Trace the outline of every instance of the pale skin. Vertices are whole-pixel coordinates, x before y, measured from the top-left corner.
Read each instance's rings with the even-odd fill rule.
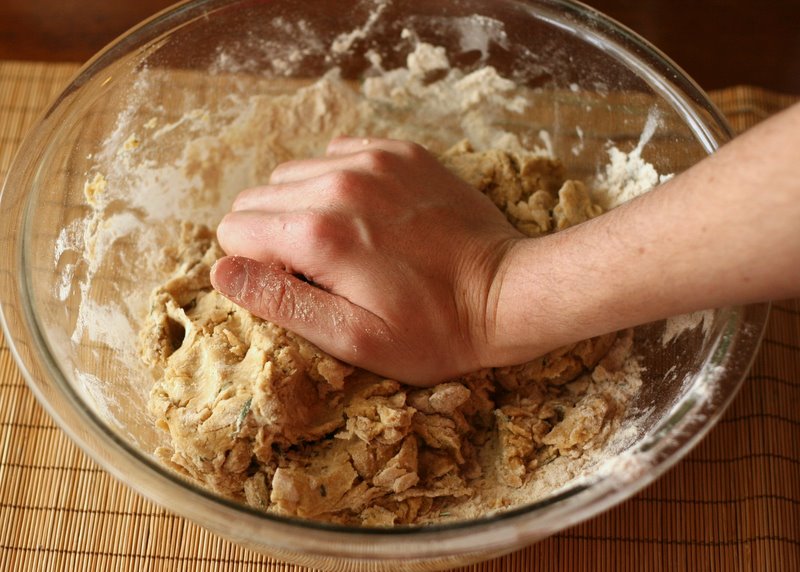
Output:
[[[568,343],[666,317],[702,309],[800,296],[800,105],[796,105],[742,135],[710,157],[656,189],[597,218],[554,235],[533,239],[520,235],[486,197],[449,173],[427,152],[413,143],[381,139],[337,138],[331,142],[324,157],[282,164],[273,171],[269,184],[241,192],[217,230],[218,238],[227,255],[212,268],[212,284],[223,294],[255,314],[298,333],[336,357],[379,374],[416,385],[428,385],[481,368],[521,363]]]

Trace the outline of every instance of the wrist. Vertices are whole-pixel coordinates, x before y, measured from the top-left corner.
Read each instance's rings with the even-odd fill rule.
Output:
[[[553,335],[553,312],[548,312],[548,294],[542,284],[547,282],[541,270],[543,261],[552,245],[548,237],[535,239],[525,238],[516,240],[508,245],[497,265],[488,289],[483,320],[483,342],[478,353],[481,367],[494,367],[518,364],[534,358],[552,349],[549,342]]]
[[[617,279],[614,275],[614,257],[607,252],[608,245],[599,245],[586,239],[595,235],[589,229],[600,221],[591,221],[578,226],[546,237],[521,239],[510,245],[497,268],[487,300],[485,322],[485,344],[480,355],[482,367],[495,367],[524,363],[562,346],[616,330],[627,325],[619,321],[620,313],[626,302],[618,299]]]

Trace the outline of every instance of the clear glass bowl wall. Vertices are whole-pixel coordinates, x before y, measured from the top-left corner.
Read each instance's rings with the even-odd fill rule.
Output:
[[[533,142],[544,129],[571,177],[589,179],[607,162],[609,143],[627,152],[636,147],[648,118],[655,115],[659,123],[642,156],[661,173],[679,173],[729,139],[730,130],[702,92],[666,59],[634,35],[582,5],[548,0],[524,2],[277,2],[222,1],[190,2],[163,13],[128,33],[87,64],[28,137],[9,175],[2,197],[2,308],[7,332],[30,386],[63,428],[111,473],[153,500],[239,542],[283,558],[329,568],[356,561],[389,566],[402,562],[424,568],[454,565],[506,552],[588,517],[640,489],[677,460],[704,434],[732,397],[751,360],[767,313],[764,306],[716,310],[712,323],[662,346],[663,322],[636,329],[636,348],[644,363],[644,384],[630,411],[639,417],[641,433],[633,447],[646,455],[645,469],[626,475],[608,475],[540,503],[501,516],[468,523],[417,530],[365,531],[266,516],[202,491],[160,466],[151,454],[164,440],[145,407],[152,375],[135,360],[135,330],[123,325],[142,317],[149,292],[165,275],[142,273],[141,242],[124,237],[109,245],[78,245],[84,249],[108,247],[103,263],[93,268],[84,254],[64,247],[68,232],[92,219],[84,188],[95,173],[119,172],[124,157],[112,151],[157,117],[159,125],[172,123],[193,109],[204,109],[213,120],[165,134],[146,150],[153,165],[168,166],[179,158],[187,137],[213,136],[220,126],[235,119],[229,104],[257,93],[291,91],[337,66],[345,79],[358,81],[371,69],[367,51],[380,54],[384,69],[402,66],[413,43],[401,39],[402,29],[412,30],[416,39],[445,47],[452,65],[467,71],[490,65],[525,88],[531,103],[523,118],[504,127]],[[226,176],[224,155],[205,159],[224,176],[205,178],[191,208],[196,220],[213,226],[239,190],[267,179],[270,165]],[[95,304],[92,320],[123,324],[117,333],[98,340],[79,332],[80,304]],[[147,223],[154,242],[169,241],[182,214],[177,198],[169,215]],[[133,202],[109,205],[105,216],[137,214]],[[331,43],[355,30],[349,51],[331,52]],[[163,194],[173,192],[165,181],[152,181]],[[124,186],[128,180],[121,175],[113,183]],[[92,273],[90,288],[79,286]]]

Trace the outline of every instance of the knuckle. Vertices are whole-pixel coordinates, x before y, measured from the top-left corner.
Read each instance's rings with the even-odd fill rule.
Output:
[[[327,177],[328,179],[326,189],[328,195],[332,201],[346,203],[358,201],[365,186],[365,176],[361,173],[350,170],[341,170],[330,173]]]
[[[370,172],[379,173],[385,173],[392,170],[396,163],[396,156],[392,153],[383,149],[369,149],[358,154],[358,159],[362,167]]]
[[[306,238],[314,243],[325,243],[330,241],[335,234],[335,225],[328,214],[321,212],[310,212],[304,219],[304,234]]]
[[[354,240],[350,222],[344,217],[339,216],[334,213],[316,212],[306,217],[304,221],[304,241],[307,248],[311,248],[317,257],[331,261],[339,258],[352,247]]]

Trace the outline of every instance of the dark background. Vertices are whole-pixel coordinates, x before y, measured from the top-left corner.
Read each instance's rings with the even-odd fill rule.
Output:
[[[790,94],[800,94],[800,0],[588,0],[588,4],[616,19],[647,39],[669,56],[706,90],[748,84]],[[172,4],[171,0],[0,0],[0,59],[83,62],[106,44],[138,22]]]

